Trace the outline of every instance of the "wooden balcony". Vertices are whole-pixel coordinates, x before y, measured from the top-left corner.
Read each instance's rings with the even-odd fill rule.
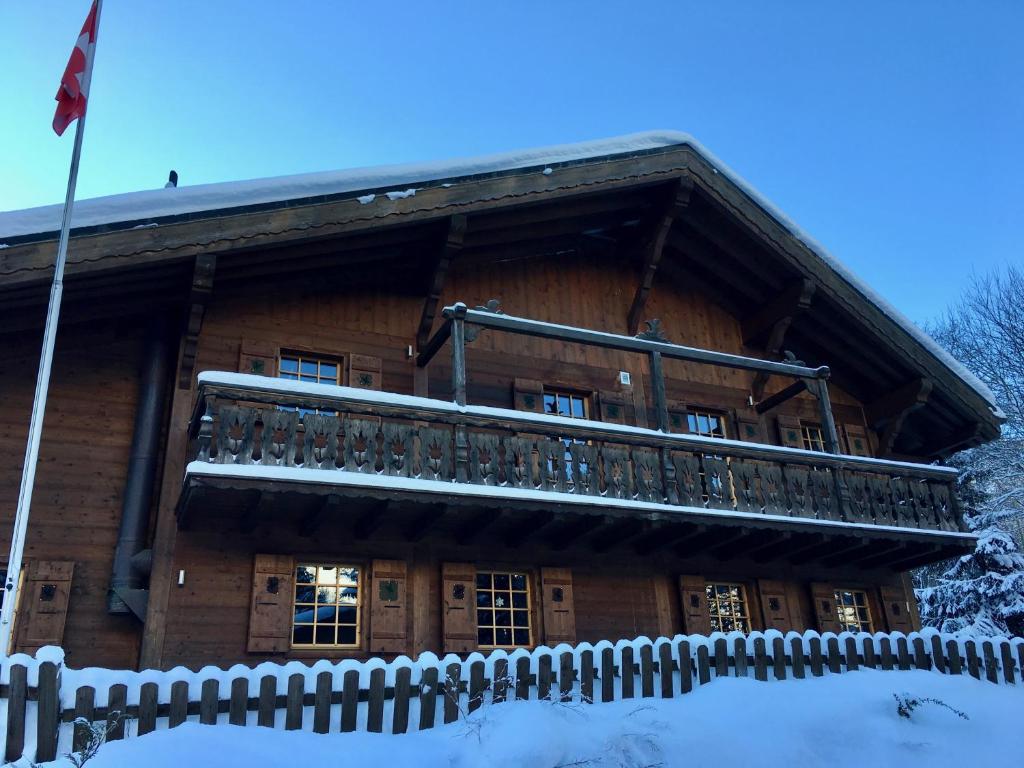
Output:
[[[420,505],[414,519],[439,518],[456,509],[456,539],[464,540],[465,525],[487,525],[487,512],[545,525],[558,515],[561,547],[579,535],[633,540],[638,546],[689,537],[738,556],[754,551],[814,553],[815,557],[859,559],[868,565],[902,568],[958,553],[971,545],[971,535],[964,532],[954,487],[956,474],[952,469],[711,438],[343,387],[305,384],[246,374],[210,372],[200,374],[190,456],[178,518],[184,526],[203,513],[209,490],[277,495],[285,492],[324,499],[372,499]]]

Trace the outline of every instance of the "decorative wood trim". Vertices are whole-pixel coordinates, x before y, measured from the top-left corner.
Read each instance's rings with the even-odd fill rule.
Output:
[[[661,259],[668,234],[676,218],[680,217],[688,206],[693,188],[692,180],[687,177],[680,177],[671,187],[670,195],[661,215],[654,222],[644,247],[644,259],[636,292],[627,316],[627,332],[631,335],[637,333],[658,266]]]
[[[190,389],[195,366],[199,337],[205,312],[212,295],[217,262],[217,254],[201,253],[195,259],[191,289],[189,294],[187,315],[183,337],[183,344],[178,375],[178,389]]]
[[[444,240],[438,254],[432,271],[416,337],[416,350],[421,350],[430,338],[430,333],[437,314],[444,285],[451,262],[463,248],[467,226],[467,217],[461,213],[449,217]]]
[[[788,287],[742,322],[742,333],[743,343],[748,346],[757,346],[763,339],[765,356],[768,360],[778,358],[782,350],[786,333],[795,318],[809,309],[815,292],[815,284],[806,278]],[[770,374],[758,371],[753,380],[751,389],[755,400],[761,400]]]

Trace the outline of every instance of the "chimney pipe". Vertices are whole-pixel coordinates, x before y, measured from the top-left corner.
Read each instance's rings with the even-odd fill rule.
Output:
[[[169,174],[168,182],[165,184],[165,188],[176,188],[178,183],[178,175],[175,170],[171,170]]]
[[[146,338],[131,448],[123,495],[120,525],[107,601],[109,614],[135,613],[144,622],[147,597],[144,558],[137,557],[146,544],[164,410],[170,373],[171,345],[163,313],[151,321]]]

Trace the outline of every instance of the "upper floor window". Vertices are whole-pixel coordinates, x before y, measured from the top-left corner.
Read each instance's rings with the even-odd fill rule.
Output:
[[[872,623],[866,594],[863,590],[845,589],[835,590],[835,601],[837,613],[837,618],[843,631],[858,632],[873,632]]]
[[[708,583],[705,587],[711,622],[712,631],[728,632],[733,631],[750,632],[750,625],[748,607],[743,584],[725,583]]]
[[[570,418],[585,419],[589,418],[589,398],[578,393],[545,387],[543,395],[544,412],[550,415],[557,415]]]
[[[292,642],[293,647],[358,647],[360,642],[360,590],[359,585],[360,569],[354,565],[306,563],[296,566]]]
[[[342,366],[339,359],[301,353],[282,352],[280,356],[278,378],[314,383],[321,383],[338,385],[342,383]]]
[[[531,645],[530,602],[529,579],[526,573],[500,571],[478,571],[476,577],[478,644],[484,648],[507,648]]]
[[[688,411],[686,415],[688,431],[692,434],[713,438],[723,439],[727,437],[726,417],[725,413],[710,411]]]
[[[800,421],[800,426],[803,445],[805,450],[820,452],[826,452],[823,430],[820,425]]]

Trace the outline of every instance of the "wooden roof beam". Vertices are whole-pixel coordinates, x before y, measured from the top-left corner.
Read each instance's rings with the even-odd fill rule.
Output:
[[[742,322],[743,343],[748,346],[758,346],[763,344],[764,356],[768,359],[776,359],[781,355],[786,334],[795,318],[809,309],[815,292],[815,284],[810,280],[805,278],[793,284],[764,305]],[[762,400],[769,375],[762,372],[754,376],[751,389],[754,400]]]
[[[873,401],[865,409],[867,418],[873,429],[879,432],[879,457],[886,457],[892,454],[896,440],[901,432],[908,415],[926,405],[933,387],[932,379],[925,378],[917,378]]]
[[[644,254],[639,283],[627,317],[627,333],[632,335],[637,333],[658,266],[660,262],[667,237],[675,221],[685,210],[689,203],[694,183],[687,177],[680,177],[678,181],[672,185],[668,200],[660,216],[656,217],[643,249]]]
[[[182,348],[178,374],[178,389],[189,389],[194,371],[199,337],[206,308],[212,295],[218,255],[208,253],[196,255],[182,342]]]
[[[458,214],[449,217],[444,240],[435,259],[416,337],[417,349],[421,349],[428,341],[433,324],[437,314],[444,285],[451,262],[463,247],[467,225],[466,215]]]

